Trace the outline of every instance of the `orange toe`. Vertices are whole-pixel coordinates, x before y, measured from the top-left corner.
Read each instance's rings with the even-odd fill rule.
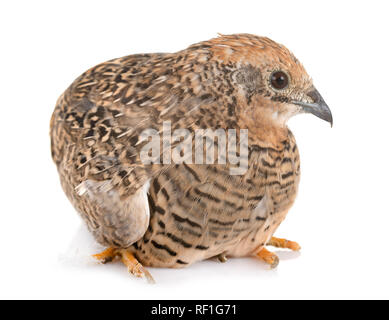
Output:
[[[122,262],[128,269],[130,273],[137,277],[144,277],[151,283],[155,283],[154,279],[146,268],[137,260],[133,254],[126,249],[121,249],[109,248],[98,254],[92,256],[102,263],[106,263],[114,260],[115,257],[118,256],[120,257]]]
[[[279,263],[279,259],[277,255],[267,250],[267,249],[263,247],[257,254],[258,257],[265,262],[270,265],[271,269],[276,268]]]
[[[296,242],[285,239],[280,238],[272,237],[267,244],[267,245],[276,247],[281,248],[285,248],[290,249],[294,251],[298,251],[301,249],[300,245]]]

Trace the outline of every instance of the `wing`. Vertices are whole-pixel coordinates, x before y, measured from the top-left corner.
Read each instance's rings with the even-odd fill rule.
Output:
[[[147,129],[155,130],[162,136],[165,130],[164,123],[170,123],[169,131],[182,127],[191,131],[196,127],[210,128],[231,127],[231,121],[227,121],[223,116],[228,114],[233,118],[232,106],[219,99],[226,88],[215,89],[212,85],[216,76],[209,61],[211,53],[205,49],[193,48],[173,54],[134,55],[109,61],[92,68],[79,77],[59,99],[52,120],[52,151],[54,160],[57,164],[61,162],[67,148],[75,148],[71,161],[74,165],[81,182],[90,179],[98,181],[112,180],[112,186],[116,188],[122,198],[132,195],[166,165],[145,165],[140,158],[140,152],[148,141],[142,140],[140,135]]]
[[[146,183],[171,164],[145,164],[141,161],[140,152],[147,141],[140,139],[145,129],[152,129],[163,135],[165,130],[163,126],[164,121],[170,122],[171,129],[180,128],[192,129],[203,125],[212,120],[212,125],[222,125],[222,119],[218,120],[214,110],[222,105],[210,90],[212,79],[207,63],[209,54],[207,50],[193,53],[183,51],[176,54],[135,55],[108,61],[89,70],[79,77],[58,100],[51,122],[51,136],[52,156],[59,169],[62,185],[67,195],[86,221],[89,227],[101,243],[118,246],[124,246],[140,235],[126,235],[130,229],[133,233],[139,229],[141,234],[147,226],[149,209],[146,195],[148,188]],[[122,221],[129,221],[131,216],[135,227],[131,228]],[[117,230],[121,230],[121,234],[117,234]]]

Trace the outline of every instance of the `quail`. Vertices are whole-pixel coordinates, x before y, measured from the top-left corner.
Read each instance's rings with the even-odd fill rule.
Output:
[[[153,279],[145,267],[181,268],[202,260],[215,257],[223,261],[230,257],[254,256],[275,267],[279,258],[265,247],[270,246],[299,250],[300,246],[295,242],[273,237],[274,233],[285,217],[296,197],[300,176],[300,160],[295,138],[286,125],[288,119],[297,114],[310,113],[332,124],[331,112],[302,65],[287,48],[267,38],[248,34],[223,35],[192,45],[186,49],[175,53],[134,54],[102,63],[88,70],[76,79],[57,101],[50,125],[51,147],[52,157],[58,169],[62,188],[98,243],[108,249],[94,256],[103,263],[119,257],[133,275]],[[227,161],[221,163],[204,161],[200,163],[188,156],[182,161],[173,161],[171,152],[161,147],[169,138],[156,143],[156,161],[144,161],[144,147],[151,142],[143,133],[150,131],[165,136],[167,122],[171,131],[183,129],[188,135],[177,142],[170,138],[171,150],[186,138],[193,138],[198,129],[237,131],[237,151],[242,150],[243,171],[238,175],[231,170],[237,164]],[[207,143],[200,148],[206,153],[212,145]],[[247,132],[246,140],[238,140],[244,134],[238,132]],[[192,152],[199,151],[193,146]]]

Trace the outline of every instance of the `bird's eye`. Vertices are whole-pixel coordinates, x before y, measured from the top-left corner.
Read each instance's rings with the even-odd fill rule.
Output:
[[[272,87],[278,90],[280,90],[284,89],[288,86],[289,80],[287,74],[282,71],[277,71],[273,73],[272,74],[270,80]]]

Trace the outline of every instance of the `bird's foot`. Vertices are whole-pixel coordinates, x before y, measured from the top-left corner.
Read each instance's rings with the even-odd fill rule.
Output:
[[[224,263],[227,262],[228,259],[227,258],[226,253],[222,253],[218,255],[217,258],[220,262]]]
[[[104,264],[113,261],[116,257],[120,257],[122,262],[128,269],[130,273],[137,277],[144,277],[151,283],[155,283],[155,282],[149,271],[144,267],[142,265],[135,257],[132,253],[125,249],[108,248],[102,252],[92,256]]]
[[[279,263],[279,259],[277,255],[269,251],[264,247],[255,255],[268,264],[269,264],[272,269],[275,268],[276,268]]]
[[[99,261],[100,263],[105,264],[114,260],[114,259],[117,255],[116,249],[112,248],[109,248],[98,254],[94,254],[93,257]]]
[[[272,246],[279,248],[283,248],[290,249],[293,251],[298,251],[301,249],[300,245],[296,242],[285,239],[280,238],[272,237],[267,244],[267,245]]]
[[[279,248],[283,248],[290,249],[294,251],[298,251],[301,249],[300,245],[296,242],[280,238],[273,237],[268,241],[267,245]],[[257,253],[258,257],[265,262],[270,265],[271,268],[276,268],[279,263],[279,259],[277,255],[276,254],[269,251],[264,247]]]

